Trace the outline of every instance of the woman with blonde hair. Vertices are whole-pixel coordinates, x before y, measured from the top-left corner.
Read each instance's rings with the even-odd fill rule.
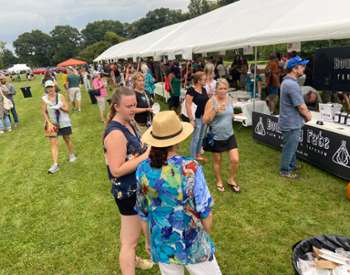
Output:
[[[214,79],[215,73],[215,68],[214,64],[210,63],[208,63],[205,65],[204,72],[206,76],[206,81],[205,88],[209,97],[211,97],[215,94],[216,86],[216,80]]]
[[[237,193],[240,192],[240,187],[236,182],[236,178],[239,162],[239,155],[237,143],[234,133],[233,128],[232,120],[234,112],[232,103],[228,94],[229,84],[226,79],[218,79],[216,86],[216,93],[208,102],[206,106],[203,118],[203,122],[207,124],[209,128],[204,147],[205,150],[213,153],[214,167],[217,188],[220,192],[224,192],[224,187],[221,175],[221,167],[222,153],[227,152],[228,151],[231,165],[231,173],[227,183],[233,191]]]

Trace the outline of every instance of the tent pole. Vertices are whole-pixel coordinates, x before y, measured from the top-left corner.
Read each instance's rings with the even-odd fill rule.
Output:
[[[254,83],[253,90],[253,111],[255,111],[256,92],[256,87],[257,87],[256,83],[257,71],[257,60],[258,48],[257,45],[254,49],[255,55],[254,72],[254,81],[253,85]]]

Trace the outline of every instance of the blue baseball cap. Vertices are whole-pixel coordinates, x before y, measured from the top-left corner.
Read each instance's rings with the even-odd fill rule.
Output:
[[[299,56],[296,56],[294,57],[289,60],[288,59],[287,67],[288,69],[292,69],[298,65],[307,65],[309,62],[309,60],[303,59]]]

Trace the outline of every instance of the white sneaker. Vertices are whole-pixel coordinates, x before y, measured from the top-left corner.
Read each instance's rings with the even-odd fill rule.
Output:
[[[75,162],[77,159],[77,157],[73,154],[72,153],[69,157],[69,162]]]
[[[6,131],[8,132],[12,132],[12,129],[11,128],[7,128]]]
[[[0,134],[4,134],[5,133],[2,129],[0,132]]]
[[[58,164],[53,164],[48,171],[49,174],[53,174],[59,171],[59,167]]]

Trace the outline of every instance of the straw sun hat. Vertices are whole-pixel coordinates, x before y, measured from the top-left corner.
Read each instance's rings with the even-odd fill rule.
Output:
[[[169,147],[180,143],[186,139],[192,134],[193,130],[193,126],[189,123],[181,122],[179,118],[174,111],[165,111],[157,114],[154,118],[152,123],[152,127],[147,130],[142,137],[142,142],[152,146],[161,148],[165,147]]]

